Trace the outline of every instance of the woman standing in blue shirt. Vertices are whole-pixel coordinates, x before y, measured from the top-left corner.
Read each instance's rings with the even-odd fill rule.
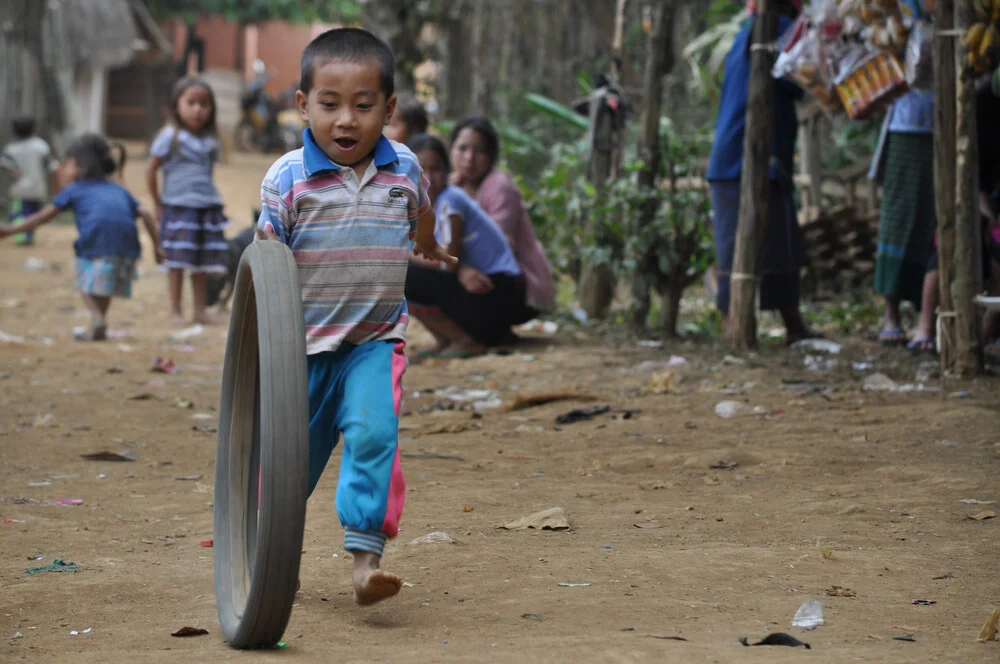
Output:
[[[900,319],[900,301],[907,300],[919,306],[926,267],[934,249],[933,243],[936,224],[935,189],[933,162],[933,92],[911,91],[897,101],[887,114],[878,150],[873,161],[871,177],[882,180],[883,189],[881,201],[874,290],[884,296],[886,309],[883,326],[878,338],[884,345],[903,345],[907,340]]]
[[[786,328],[786,340],[790,343],[812,335],[799,310],[802,257],[801,238],[793,196],[794,190],[792,175],[798,124],[795,101],[802,96],[801,89],[786,81],[778,80],[774,95],[774,134],[770,169],[771,189],[769,208],[769,219],[761,262],[760,305],[763,310],[779,310]],[[747,21],[736,37],[725,62],[715,137],[707,177],[710,183],[718,274],[717,306],[724,315],[728,314],[730,294],[730,276],[733,264],[738,217],[751,57],[750,52],[753,21]],[[779,15],[779,33],[791,27],[801,10],[801,0],[778,0],[775,10]],[[751,0],[747,11],[752,15],[755,9]]]

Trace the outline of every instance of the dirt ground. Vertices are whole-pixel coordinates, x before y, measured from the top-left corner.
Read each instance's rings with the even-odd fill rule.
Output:
[[[300,592],[282,650],[242,654],[228,648],[218,628],[212,582],[212,550],[198,544],[212,537],[213,433],[226,329],[221,325],[181,344],[168,342],[165,277],[146,262],[133,299],[112,304],[114,339],[102,344],[76,344],[70,330],[87,322],[73,285],[72,227],[43,228],[33,249],[0,244],[0,330],[25,340],[0,343],[0,661],[62,662],[365,661],[847,662],[996,662],[1000,643],[975,643],[981,626],[1000,598],[995,580],[1000,520],[968,518],[998,506],[959,502],[1000,500],[997,380],[925,384],[940,391],[864,394],[860,382],[876,368],[910,384],[918,363],[861,342],[848,344],[830,374],[809,373],[799,352],[776,349],[734,364],[721,348],[680,344],[671,348],[615,347],[568,332],[539,339],[510,355],[410,367],[400,435],[409,492],[400,537],[388,546],[385,565],[412,583],[394,600],[365,611],[354,606],[334,503],[336,464],[332,464],[309,504]],[[495,391],[500,398],[557,390],[589,395],[616,408],[642,409],[628,420],[608,415],[556,428],[554,417],[583,402],[550,404],[517,412],[434,410],[445,387]],[[218,177],[237,227],[248,221],[266,159],[233,156]],[[565,509],[572,532],[506,531],[495,526],[554,505]],[[825,624],[810,633],[790,626],[795,609],[811,597],[823,601]],[[789,631],[813,648],[743,648],[736,639]],[[672,353],[686,358],[666,395],[646,393]],[[726,398],[761,407],[765,414],[723,420],[713,407]],[[28,575],[24,569],[58,559],[77,562],[81,572]],[[130,450],[138,460],[118,463],[83,460],[81,453]],[[153,356],[171,357],[180,369],[175,375],[150,373]],[[179,640],[169,633],[185,625],[205,627],[211,635]],[[455,544],[409,544],[435,530],[448,532]],[[142,159],[134,158],[126,181],[140,195]],[[30,256],[58,267],[58,271],[31,271],[24,265]],[[462,433],[431,433],[444,423],[471,427]],[[827,596],[833,586],[852,590],[856,597]],[[781,381],[821,381],[818,390]],[[81,497],[82,505],[62,506],[53,501]]]

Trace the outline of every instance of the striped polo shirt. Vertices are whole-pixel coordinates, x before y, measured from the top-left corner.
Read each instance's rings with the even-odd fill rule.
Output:
[[[281,157],[268,171],[261,188],[262,208],[258,226],[263,231],[270,225],[276,235],[291,248],[297,262],[304,306],[307,354],[335,351],[344,341],[353,344],[384,340],[404,340],[409,317],[403,290],[418,217],[431,209],[426,182],[416,156],[403,145],[381,137],[375,147],[374,158],[360,181],[352,168],[337,166],[316,144],[308,127],[303,134],[304,146]]]

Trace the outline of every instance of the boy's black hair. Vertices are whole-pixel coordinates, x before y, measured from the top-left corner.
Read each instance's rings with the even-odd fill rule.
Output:
[[[412,135],[426,134],[429,124],[429,118],[426,110],[422,103],[414,96],[407,94],[398,97],[395,113],[399,115],[403,122],[407,127]]]
[[[12,127],[14,135],[19,139],[26,139],[32,137],[35,133],[35,129],[36,123],[34,118],[29,116],[17,116],[12,121]]]
[[[499,155],[499,136],[494,126],[488,119],[482,117],[472,116],[464,119],[454,126],[451,136],[451,143],[454,144],[461,132],[465,129],[471,129],[480,135],[484,141],[486,150],[491,166],[495,163]]]
[[[301,59],[301,74],[299,88],[307,96],[313,86],[314,70],[316,65],[336,60],[355,62],[369,60],[377,60],[381,70],[381,87],[387,99],[394,95],[395,59],[389,46],[373,34],[360,28],[336,28],[323,33],[317,37],[304,49]]]
[[[407,144],[410,150],[416,155],[426,150],[430,150],[437,153],[445,168],[446,172],[450,172],[451,168],[448,152],[442,141],[436,137],[428,134],[419,134],[411,139]]]
[[[81,179],[88,180],[102,180],[117,171],[123,170],[126,160],[125,146],[120,143],[110,143],[102,136],[98,134],[84,134],[72,142],[66,150],[66,157],[74,160],[82,172]],[[111,150],[117,150],[119,154],[116,160]]]

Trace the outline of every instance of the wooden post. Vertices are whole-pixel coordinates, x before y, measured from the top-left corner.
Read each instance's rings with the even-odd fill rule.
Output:
[[[606,107],[603,96],[596,90],[590,94],[591,150],[588,178],[598,190],[603,190],[611,178],[618,177],[615,156],[621,151],[622,132],[615,127],[616,120],[611,109]],[[591,319],[603,319],[613,302],[617,281],[615,274],[608,264],[593,265],[582,260],[577,291],[581,306]],[[626,10],[629,0],[617,0],[615,25],[611,48],[611,77],[617,81],[621,73]]]
[[[656,188],[661,157],[659,129],[661,117],[662,95],[662,85],[670,42],[670,31],[673,13],[666,0],[660,0],[654,5],[653,26],[648,44],[644,75],[642,125],[639,149],[644,168],[638,173],[638,185],[642,188]],[[641,258],[632,283],[633,307],[632,325],[637,329],[645,328],[650,306],[650,294],[653,287],[655,270],[648,266],[657,257],[647,250]],[[652,224],[659,201],[653,199],[641,213],[640,225]]]
[[[952,283],[952,303],[956,317],[956,331],[954,361],[954,368],[956,376],[969,376],[982,370],[983,360],[978,310],[973,299],[981,289],[982,261],[981,249],[982,233],[979,218],[978,155],[976,117],[976,99],[974,74],[963,66],[956,85],[956,107],[955,218],[954,279]],[[955,10],[956,28],[964,31],[977,20],[972,0],[957,0]],[[966,62],[964,49],[960,49],[960,62]]]
[[[757,289],[759,265],[769,216],[769,200],[771,187],[769,166],[774,128],[773,111],[774,81],[771,75],[773,57],[768,48],[777,38],[778,16],[770,11],[770,0],[758,0],[752,46],[748,107],[746,117],[739,217],[730,289],[729,326],[730,339],[737,348],[751,348],[757,346]]]
[[[939,319],[938,349],[942,373],[954,372],[954,347],[956,336],[955,318],[949,314],[953,312],[951,288],[954,274],[955,226],[955,196],[956,188],[954,168],[956,161],[955,146],[956,50],[956,40],[950,37],[937,37],[933,43],[934,93],[934,160],[939,270],[939,311],[947,314]],[[935,9],[935,24],[939,33],[954,29],[954,0],[938,0]]]

